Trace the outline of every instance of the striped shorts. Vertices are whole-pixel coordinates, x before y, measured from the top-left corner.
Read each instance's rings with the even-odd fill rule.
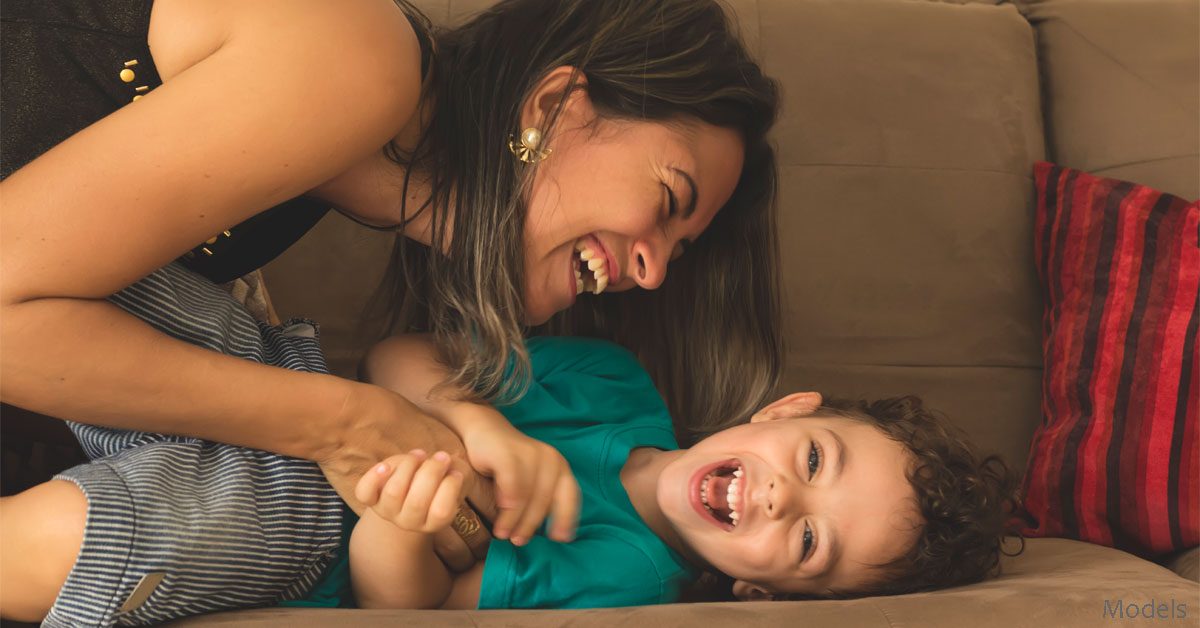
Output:
[[[268,605],[302,597],[321,576],[341,541],[343,503],[314,463],[266,452],[183,437],[72,424],[72,429],[92,461],[55,476],[76,483],[88,498],[88,515],[81,552],[42,626],[69,627],[151,624],[200,613]],[[111,302],[170,336],[225,354],[300,371],[327,372],[314,323],[297,319],[277,327],[258,322],[217,285],[174,263],[109,298]]]

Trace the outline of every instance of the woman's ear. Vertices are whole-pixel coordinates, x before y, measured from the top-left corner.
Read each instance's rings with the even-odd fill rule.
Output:
[[[560,115],[559,122],[564,118],[581,118],[580,126],[596,115],[587,96],[587,78],[582,72],[576,72],[573,66],[558,66],[540,80],[524,102],[521,111],[521,128],[516,132],[532,127],[541,129],[565,94],[567,100]],[[573,87],[571,85],[571,74],[575,75]],[[571,93],[566,93],[569,85],[572,89]]]
[[[822,402],[822,395],[816,391],[793,393],[767,405],[754,414],[751,419],[751,423],[787,418],[791,418],[813,414],[820,406]]]
[[[742,580],[736,580],[733,586],[733,595],[740,601],[769,601],[774,599],[774,594],[764,588]]]

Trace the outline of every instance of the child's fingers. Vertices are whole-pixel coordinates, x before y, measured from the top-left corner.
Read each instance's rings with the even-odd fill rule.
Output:
[[[415,474],[425,457],[425,453],[419,450],[415,450],[408,455],[398,456],[394,466],[395,470],[382,488],[379,500],[372,508],[381,517],[387,520],[394,520],[398,516],[405,501]]]
[[[450,525],[462,501],[463,474],[452,469],[442,480],[430,504],[425,524],[426,531],[434,532]]]
[[[558,476],[557,469],[550,468],[542,471],[538,476],[536,486],[529,502],[520,517],[519,521],[512,531],[512,542],[516,545],[525,545],[545,519],[550,506]]]
[[[529,496],[531,482],[528,473],[523,472],[523,466],[516,460],[510,457],[505,465],[497,467],[494,472],[497,496],[497,506],[501,509],[493,528],[495,538],[506,539],[517,522],[522,511],[526,508]]]
[[[423,531],[430,505],[439,485],[449,469],[449,456],[444,452],[437,452],[434,456],[424,461],[417,470],[398,514],[394,520],[402,528],[413,531]]]
[[[394,469],[386,462],[379,462],[360,478],[355,487],[355,498],[367,507],[373,506],[378,502],[380,491]]]
[[[401,454],[389,457],[367,471],[359,480],[355,487],[355,497],[366,506],[372,506],[378,502],[383,487],[392,476],[392,472],[397,468],[407,455]],[[413,450],[413,453],[424,453],[419,450]]]
[[[550,532],[551,538],[560,542],[568,542],[573,539],[578,522],[580,503],[580,491],[575,477],[570,472],[559,476],[555,488],[554,499],[551,506],[551,519],[553,528]]]

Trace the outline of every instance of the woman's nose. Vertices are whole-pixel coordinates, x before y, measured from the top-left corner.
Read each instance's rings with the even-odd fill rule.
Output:
[[[662,250],[665,246],[660,237],[653,240],[641,240],[634,244],[632,264],[629,274],[640,287],[649,290],[657,289],[665,281],[667,257]]]

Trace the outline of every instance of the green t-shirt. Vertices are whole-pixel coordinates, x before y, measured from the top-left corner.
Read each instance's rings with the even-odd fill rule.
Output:
[[[644,446],[670,451],[678,448],[667,409],[647,373],[633,355],[615,344],[590,338],[540,337],[527,340],[532,370],[531,386],[518,402],[498,408],[517,429],[556,448],[567,460],[581,489],[581,512],[575,540],[565,545],[548,539],[544,524],[526,545],[518,548],[507,541],[493,540],[486,555],[478,608],[589,608],[671,603],[696,576],[694,568],[656,536],[635,511],[619,478],[631,449]],[[348,606],[347,533],[339,559],[306,598],[285,605]]]

